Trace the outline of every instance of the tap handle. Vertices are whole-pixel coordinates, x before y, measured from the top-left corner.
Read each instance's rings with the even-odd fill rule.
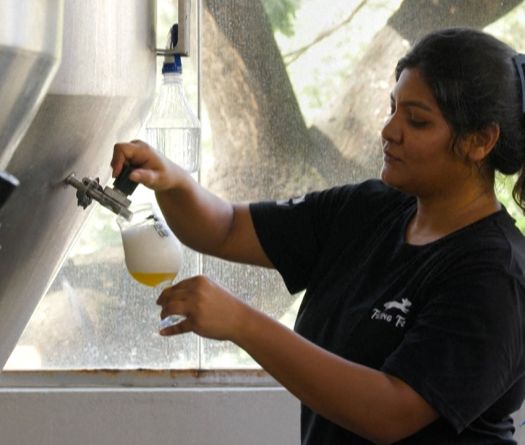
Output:
[[[129,175],[135,168],[130,164],[125,164],[122,171],[116,178],[113,184],[113,187],[119,190],[127,196],[131,195],[134,191],[138,184],[138,183],[133,181],[129,179]]]

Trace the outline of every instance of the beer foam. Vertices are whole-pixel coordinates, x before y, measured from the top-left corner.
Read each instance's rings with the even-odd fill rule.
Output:
[[[157,228],[152,224],[145,224],[128,227],[121,232],[125,255],[125,263],[130,273],[172,273],[177,274],[181,267],[182,261],[182,249],[179,241],[170,229],[163,222],[157,221]],[[158,231],[160,223],[163,227]]]

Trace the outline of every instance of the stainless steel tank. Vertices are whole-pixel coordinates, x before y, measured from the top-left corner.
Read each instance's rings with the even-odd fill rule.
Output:
[[[36,3],[30,0],[1,0],[0,5],[0,15],[2,22],[0,29],[0,192],[0,208],[14,186],[17,181],[4,171],[21,139],[25,133],[45,95],[59,64],[62,38],[63,0],[43,0]]]
[[[102,185],[110,179],[109,163],[115,141],[134,139],[142,125],[154,95],[156,66],[154,26],[154,0],[67,0],[64,5],[64,34],[61,64],[45,98],[30,126],[7,166],[7,170],[20,179],[20,186],[0,211],[0,365],[3,366],[38,302],[52,281],[73,239],[78,232],[88,213],[77,206],[74,189],[64,185],[64,179],[73,171],[80,176],[99,177]]]

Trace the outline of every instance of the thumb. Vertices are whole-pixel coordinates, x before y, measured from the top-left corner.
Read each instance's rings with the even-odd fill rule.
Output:
[[[155,188],[159,181],[159,173],[153,170],[139,168],[132,171],[129,176],[130,179],[135,182],[140,183],[149,188]]]

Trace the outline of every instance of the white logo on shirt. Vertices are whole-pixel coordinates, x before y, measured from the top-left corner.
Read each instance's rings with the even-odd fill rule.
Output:
[[[412,304],[407,298],[403,298],[400,303],[396,301],[391,301],[384,304],[385,311],[394,308],[401,310],[406,315],[409,311],[409,309]]]
[[[391,313],[393,310],[402,312],[405,315],[409,313],[412,303],[407,298],[403,298],[400,302],[394,300],[384,303],[384,310],[373,308],[372,311],[371,319],[384,321],[388,323],[394,323],[394,327],[404,327],[407,318],[400,314]]]

